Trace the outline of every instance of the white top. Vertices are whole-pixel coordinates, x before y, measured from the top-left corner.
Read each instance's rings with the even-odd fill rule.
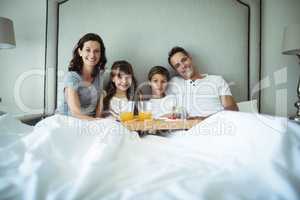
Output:
[[[206,116],[224,109],[221,103],[220,96],[232,95],[229,86],[224,79],[220,76],[211,75],[203,74],[204,78],[195,80],[186,80],[182,78],[177,76],[172,78],[168,84],[168,88],[166,92],[167,94],[171,94],[176,95],[176,97],[178,104],[183,106],[186,110],[189,116]]]
[[[82,75],[81,75],[74,71],[69,71],[64,75],[63,89],[61,94],[63,98],[59,100],[58,108],[57,108],[56,112],[57,112],[64,115],[72,115],[70,111],[70,109],[67,103],[67,98],[66,94],[64,91],[65,87],[71,88],[77,92],[79,97],[80,109],[81,113],[86,115],[93,116],[96,114],[96,109],[100,96],[100,95],[102,88],[102,82],[103,78],[102,75],[103,71],[100,71],[98,75],[97,75],[89,86],[86,86],[85,82],[83,79]]]
[[[176,107],[176,96],[174,95],[166,95],[165,97],[157,99],[150,99],[151,105],[153,118],[158,118],[166,114],[168,114],[172,113],[173,107]]]
[[[132,101],[128,101],[128,99],[126,98],[119,98],[114,96],[110,101],[110,105],[109,110],[110,114],[116,118],[119,119],[120,113],[123,112],[133,112],[134,108],[134,102]]]

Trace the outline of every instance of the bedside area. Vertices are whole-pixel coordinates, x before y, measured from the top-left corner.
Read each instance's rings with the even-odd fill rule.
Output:
[[[32,114],[34,115],[29,115],[17,116],[16,118],[20,120],[21,122],[26,124],[29,125],[33,126],[38,123],[38,122],[44,118],[46,117],[42,115],[44,114]]]
[[[44,114],[32,114],[30,115],[12,115],[12,117],[18,120],[27,125],[33,126],[37,123],[44,118],[46,117],[42,115]],[[9,114],[3,111],[0,111],[0,116],[4,117],[5,114]]]

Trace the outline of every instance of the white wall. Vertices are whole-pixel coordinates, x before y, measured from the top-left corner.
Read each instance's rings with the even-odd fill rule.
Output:
[[[0,16],[10,18],[14,23],[16,42],[16,49],[0,50],[0,96],[3,100],[0,104],[0,110],[12,113],[12,114],[19,115],[31,114],[35,112],[41,112],[43,107],[43,76],[37,74],[43,73],[44,65],[45,43],[45,18],[46,14],[45,9],[46,1],[42,0],[28,0],[24,1],[20,0],[0,0]],[[23,78],[25,79],[19,83],[19,81]]]
[[[295,114],[296,109],[293,103],[297,100],[296,95],[296,87],[300,72],[299,61],[296,56],[282,55],[281,51],[283,32],[285,26],[289,24],[300,23],[300,0],[263,0],[263,15],[262,21],[263,25],[262,34],[262,75],[266,88],[262,92],[262,113],[273,114],[284,116]]]
[[[270,86],[263,90],[262,97],[262,113],[275,114],[285,116],[294,114],[295,110],[293,103],[297,100],[296,95],[296,87],[298,78],[300,73],[300,69],[297,58],[293,56],[281,55],[281,44],[284,25],[285,26],[291,23],[299,23],[300,15],[300,0],[263,0],[263,16],[262,20],[263,24],[262,57],[262,68],[264,83],[269,83]],[[7,17],[14,21],[17,46],[15,49],[4,50],[0,50],[0,66],[1,70],[0,77],[0,96],[3,100],[0,104],[0,110],[8,111],[15,114],[27,114],[17,103],[14,96],[14,89],[16,82],[24,72],[30,72],[34,69],[43,70],[44,66],[45,38],[45,8],[46,2],[42,0],[29,0],[25,1],[17,0],[0,0],[0,16]],[[43,80],[41,76],[36,75],[26,79],[21,86],[21,92],[22,102],[28,107],[34,109],[40,109],[43,105]],[[115,42],[109,38],[109,43]],[[200,63],[206,62],[200,59]],[[50,63],[52,69],[54,64]],[[281,98],[275,97],[281,95]],[[284,70],[287,66],[287,71]]]
[[[201,73],[205,73],[222,75],[227,80],[234,83],[231,88],[233,93],[238,100],[247,100],[247,8],[233,0],[166,0],[160,1],[156,0],[150,1],[131,0],[121,1],[113,0],[109,1],[105,0],[91,0],[83,5],[81,0],[71,0],[60,6],[60,16],[59,43],[58,50],[59,52],[58,63],[59,70],[66,71],[71,56],[71,52],[74,46],[82,35],[88,32],[95,32],[101,35],[107,48],[108,61],[107,68],[109,69],[113,61],[120,59],[124,59],[133,64],[135,73],[140,83],[146,80],[147,74],[150,68],[155,65],[162,65],[168,67],[167,56],[169,50],[175,45],[179,45],[183,46],[191,52],[195,63]]]

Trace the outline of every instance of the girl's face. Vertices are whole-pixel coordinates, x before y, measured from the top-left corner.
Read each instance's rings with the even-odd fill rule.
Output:
[[[81,57],[83,61],[83,66],[88,67],[93,67],[99,62],[100,58],[100,46],[99,42],[95,41],[89,41],[85,42],[82,49],[80,49],[79,47],[78,52]]]
[[[157,74],[153,75],[150,81],[151,88],[152,92],[152,95],[161,97],[162,96],[163,96],[167,88],[167,77],[161,74]]]
[[[124,73],[125,72],[117,72],[112,78],[112,80],[115,85],[117,89],[118,90],[124,92],[126,92],[130,87],[132,83],[132,75]]]

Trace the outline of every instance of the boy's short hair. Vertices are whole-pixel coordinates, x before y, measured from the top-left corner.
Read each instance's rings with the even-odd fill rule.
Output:
[[[148,80],[151,81],[152,77],[156,74],[160,74],[166,77],[168,82],[170,80],[170,76],[169,72],[165,67],[159,66],[155,66],[151,68],[148,74]]]

